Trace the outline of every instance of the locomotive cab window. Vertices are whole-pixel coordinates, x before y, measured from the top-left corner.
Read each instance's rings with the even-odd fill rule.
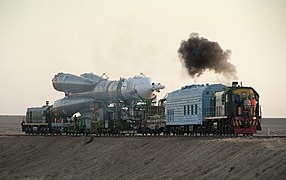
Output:
[[[241,96],[244,100],[247,96],[247,92],[242,92],[241,95]]]
[[[250,96],[250,98],[254,97],[256,100],[257,98],[254,93],[251,93]]]

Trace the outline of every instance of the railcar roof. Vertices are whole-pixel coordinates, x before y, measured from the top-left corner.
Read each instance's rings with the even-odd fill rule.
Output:
[[[212,85],[206,84],[205,85],[199,84],[192,84],[194,85],[185,86],[178,90],[176,90],[172,92],[168,95],[168,98],[174,98],[184,96],[200,96],[206,91],[210,90],[214,88],[221,87],[226,87],[225,85],[221,84],[210,84]]]

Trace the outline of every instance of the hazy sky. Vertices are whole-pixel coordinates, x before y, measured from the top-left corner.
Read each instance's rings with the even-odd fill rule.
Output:
[[[54,101],[65,96],[53,89],[51,82],[52,77],[59,72],[67,72],[79,75],[85,72],[92,72],[99,75],[106,73],[113,81],[123,77],[131,77],[142,72],[156,81],[165,85],[166,89],[162,91],[160,97],[187,84],[198,83],[216,83],[220,81],[225,81],[221,76],[208,72],[199,78],[193,79],[188,76],[178,57],[177,51],[182,40],[187,39],[192,32],[197,32],[202,36],[212,41],[217,41],[223,49],[230,49],[232,53],[230,62],[236,66],[239,79],[244,85],[253,87],[260,93],[263,116],[270,117],[286,117],[285,103],[286,99],[286,44],[286,0],[280,0],[173,0],[112,0],[96,0],[90,1],[76,0],[0,0],[0,76],[1,80],[0,99],[0,114],[25,114],[27,107],[43,105],[46,100]]]

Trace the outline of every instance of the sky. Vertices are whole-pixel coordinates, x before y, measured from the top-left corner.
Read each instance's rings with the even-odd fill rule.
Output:
[[[167,0],[60,0],[0,0],[0,78],[1,82],[0,95],[0,115],[23,115],[28,107],[42,106],[47,99],[52,103],[65,95],[53,89],[51,79],[59,72],[65,72],[77,75],[87,72],[92,72],[98,75],[107,74],[111,80],[117,80],[121,77],[132,77],[141,73],[166,86],[165,90],[161,91],[159,98],[186,85],[222,82],[229,85],[233,79],[227,79],[209,70],[198,78],[190,77],[178,56],[177,51],[182,41],[188,39],[190,34],[194,32],[211,41],[218,42],[224,50],[228,49],[232,51],[229,62],[236,66],[238,81],[242,81],[244,86],[253,86],[260,95],[260,103],[262,107],[262,117],[286,117],[286,110],[284,104],[286,100],[286,57],[286,1],[280,0],[180,0],[173,1]]]

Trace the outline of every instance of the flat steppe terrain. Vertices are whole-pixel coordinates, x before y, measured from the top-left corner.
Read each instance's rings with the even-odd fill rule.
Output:
[[[286,179],[286,138],[266,138],[246,137],[231,138],[227,137],[162,137],[88,137],[80,136],[76,137],[66,136],[20,136],[22,135],[6,136],[5,134],[21,133],[20,124],[23,118],[22,116],[0,116],[0,142],[0,179],[37,179],[41,180],[46,179],[145,179],[258,179]],[[263,131],[256,136],[266,134],[286,134],[285,119],[263,119],[262,123]]]

